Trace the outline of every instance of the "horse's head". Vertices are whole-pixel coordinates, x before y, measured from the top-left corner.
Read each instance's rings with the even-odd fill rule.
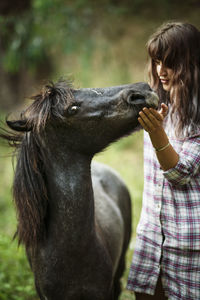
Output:
[[[140,83],[125,85],[103,88],[93,88],[75,89],[69,86],[64,82],[58,82],[58,83],[46,86],[41,93],[33,97],[34,102],[26,110],[22,115],[22,119],[14,122],[7,122],[12,129],[19,131],[32,131],[37,133],[44,137],[48,135],[48,141],[52,140],[53,144],[60,144],[65,145],[73,150],[93,154],[101,150],[115,140],[129,133],[139,127],[138,118],[138,113],[144,106],[157,108],[158,104],[158,97],[150,88],[148,84],[144,83]]]
[[[145,106],[157,108],[158,104],[158,97],[150,88],[148,84],[144,83],[137,83],[135,84],[125,85],[103,88],[89,88],[74,90],[73,92],[74,100],[67,111],[67,122],[71,128],[81,135],[79,137],[83,144],[83,145],[87,145],[88,149],[93,150],[96,152],[115,140],[139,128],[138,115],[140,110]]]

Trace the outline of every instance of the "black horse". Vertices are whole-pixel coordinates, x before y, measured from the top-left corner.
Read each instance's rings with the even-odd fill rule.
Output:
[[[128,191],[124,183],[115,172],[108,167],[97,163],[91,163],[94,154],[101,151],[112,142],[133,131],[139,126],[137,118],[140,110],[145,106],[157,107],[158,99],[146,83],[141,83],[103,88],[75,89],[65,81],[59,81],[58,83],[45,86],[42,92],[33,97],[33,102],[21,115],[19,120],[6,122],[12,131],[1,130],[0,137],[9,140],[10,144],[18,148],[18,157],[13,188],[18,220],[17,235],[20,243],[25,245],[30,265],[34,274],[36,289],[41,300],[105,300],[118,299],[120,292],[120,281],[124,268],[125,253],[130,239],[131,229],[131,203]]]

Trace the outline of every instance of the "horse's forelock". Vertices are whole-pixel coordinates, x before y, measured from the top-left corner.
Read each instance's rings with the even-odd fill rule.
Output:
[[[23,114],[23,118],[27,119],[27,123],[31,124],[33,129],[38,132],[46,126],[47,121],[53,118],[63,120],[64,116],[63,115],[67,108],[71,104],[73,100],[72,87],[72,83],[65,81],[59,81],[56,83],[50,82],[42,88],[41,92],[31,97],[33,103],[25,110]]]

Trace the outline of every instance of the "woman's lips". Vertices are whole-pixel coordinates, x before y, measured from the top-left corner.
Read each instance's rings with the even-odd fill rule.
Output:
[[[160,78],[162,84],[168,84],[169,82],[169,80],[167,79],[162,79]]]

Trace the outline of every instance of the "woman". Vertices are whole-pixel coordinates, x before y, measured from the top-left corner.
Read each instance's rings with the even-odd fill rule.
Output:
[[[136,293],[136,299],[163,299],[178,300],[200,299],[200,34],[199,30],[190,24],[178,22],[164,24],[151,38],[147,45],[150,60],[149,67],[150,85],[159,95],[161,106],[159,111],[152,109],[145,108],[140,113],[138,120],[145,130],[144,143],[144,181],[143,204],[141,216],[137,229],[137,238],[132,262],[129,275],[127,288]]]

